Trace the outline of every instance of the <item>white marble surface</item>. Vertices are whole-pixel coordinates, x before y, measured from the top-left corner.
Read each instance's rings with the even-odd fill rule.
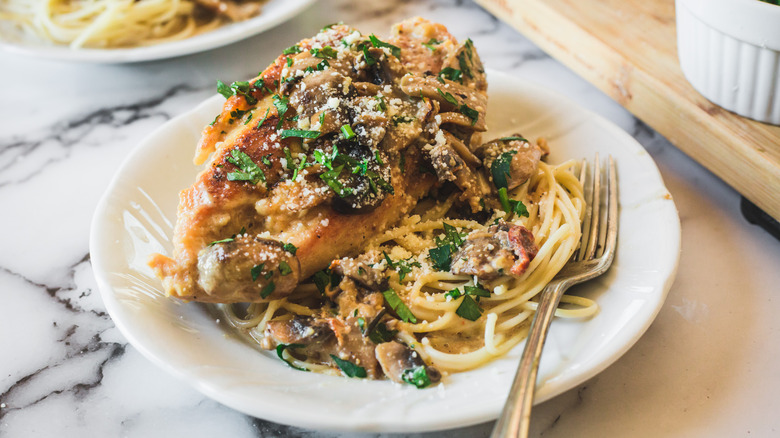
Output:
[[[152,130],[214,93],[215,80],[232,81],[250,77],[269,63],[277,52],[327,24],[342,20],[366,32],[385,33],[391,23],[416,14],[445,23],[458,38],[471,37],[487,66],[556,89],[616,123],[639,140],[655,159],[681,213],[683,246],[678,276],[665,305],[647,333],[622,359],[588,382],[535,408],[532,429],[534,436],[563,437],[637,436],[642,437],[767,437],[780,435],[780,318],[780,242],[741,218],[738,194],[587,83],[550,58],[517,33],[469,1],[356,2],[323,0],[282,27],[225,48],[173,60],[129,65],[83,65],[43,61],[0,53],[0,270],[0,437],[120,437],[326,437],[341,436],[270,423],[223,407],[155,367],[128,344],[106,314],[91,272],[88,242],[91,213],[108,182],[129,151]],[[458,430],[405,436],[487,437],[491,423]]]

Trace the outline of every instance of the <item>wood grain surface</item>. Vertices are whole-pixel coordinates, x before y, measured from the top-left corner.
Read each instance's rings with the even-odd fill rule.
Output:
[[[475,0],[482,6],[517,29],[544,50],[596,86],[667,138],[670,142],[714,173],[773,217],[780,220],[780,127],[757,122],[732,113],[711,103],[694,89],[683,76],[677,57],[674,0]]]

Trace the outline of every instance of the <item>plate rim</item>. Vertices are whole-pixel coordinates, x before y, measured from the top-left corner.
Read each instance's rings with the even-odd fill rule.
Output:
[[[263,5],[264,9],[270,4],[277,6],[268,14],[261,13],[256,16],[240,22],[229,23],[213,30],[180,40],[146,46],[110,49],[72,49],[64,45],[47,45],[43,42],[26,44],[7,40],[0,33],[0,50],[12,54],[52,61],[95,64],[126,64],[174,58],[203,52],[228,45],[251,37],[284,23],[314,4],[318,0],[269,0]]]
[[[124,172],[136,156],[142,153],[146,145],[173,123],[188,119],[204,107],[214,104],[220,98],[217,94],[198,104],[192,109],[170,120],[152,132],[129,153],[109,184],[94,213],[91,226],[90,239],[91,261],[100,292],[108,312],[117,327],[133,346],[154,363],[209,397],[243,413],[290,425],[328,431],[414,432],[440,430],[471,425],[495,419],[499,412],[492,408],[483,409],[453,422],[431,421],[389,425],[382,423],[343,424],[342,419],[284,415],[278,412],[257,414],[252,412],[235,400],[226,397],[216,388],[190,376],[187,372],[175,368],[157,355],[138,344],[138,340],[123,319],[117,320],[114,316],[119,304],[106,275],[106,271],[102,266],[100,242],[102,229],[101,216],[105,216],[110,196],[120,183]],[[668,219],[674,241],[669,243],[675,250],[674,255],[667,263],[668,272],[653,305],[651,314],[632,336],[629,341],[616,346],[609,354],[609,358],[575,377],[573,382],[565,381],[560,385],[566,388],[551,391],[543,384],[534,403],[540,403],[560,394],[588,380],[601,372],[625,354],[642,336],[650,326],[661,309],[676,276],[680,256],[681,234],[679,214],[673,201],[670,199],[673,215]],[[600,115],[583,107],[571,99],[544,86],[501,72],[488,69],[488,76],[494,86],[497,81],[503,86],[523,81],[523,85],[532,86],[547,95],[569,106],[578,108],[591,121],[596,121],[613,135],[643,151],[643,147],[631,136],[612,122]],[[648,167],[661,186],[666,189],[663,179],[655,163],[649,155],[645,153]]]

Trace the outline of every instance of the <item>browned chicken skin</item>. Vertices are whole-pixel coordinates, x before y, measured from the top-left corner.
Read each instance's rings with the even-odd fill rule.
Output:
[[[255,302],[287,296],[299,281],[328,266],[334,258],[354,255],[367,240],[401,220],[438,181],[428,170],[431,145],[442,148],[456,140],[461,148],[474,149],[479,143],[479,132],[485,129],[486,82],[479,58],[469,42],[459,45],[443,26],[415,18],[395,26],[390,38],[378,42],[344,25],[335,26],[291,48],[251,82],[231,84],[222,113],[205,129],[195,156],[196,164],[207,163],[194,185],[181,193],[172,257],[154,254],[149,262],[169,294],[183,299],[207,302]],[[449,66],[457,66],[466,61],[472,69],[457,82],[440,73]],[[236,287],[237,277],[244,276],[250,286]],[[291,272],[277,265],[283,259]],[[429,41],[438,42],[432,50]]]

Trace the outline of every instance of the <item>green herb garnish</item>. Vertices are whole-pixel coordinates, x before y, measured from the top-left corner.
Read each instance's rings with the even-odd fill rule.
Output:
[[[293,45],[284,50],[283,50],[282,54],[287,55],[296,54],[302,52],[301,48],[297,45]]]
[[[273,281],[270,281],[267,285],[262,288],[260,292],[260,296],[263,298],[267,298],[270,294],[272,294],[275,289],[275,285]]]
[[[481,317],[482,311],[481,309],[474,299],[469,295],[464,295],[461,303],[456,310],[456,314],[463,318],[471,321],[475,321]]]
[[[399,317],[405,322],[417,323],[417,319],[410,310],[393,289],[389,289],[382,292],[386,301]]]
[[[409,369],[404,370],[401,377],[404,382],[411,384],[415,386],[419,389],[424,388],[428,386],[432,383],[428,375],[426,367],[423,365],[415,368]]]
[[[286,349],[297,348],[305,347],[301,344],[278,344],[276,347],[277,356],[289,366],[294,369],[302,371],[309,371],[308,369],[296,366],[292,363],[284,358],[283,353]]]
[[[297,251],[297,247],[291,243],[286,243],[283,245],[283,249],[288,252],[294,255],[295,255]]]
[[[233,96],[243,96],[245,99],[248,105],[254,105],[258,100],[251,94],[255,87],[247,81],[240,81],[234,82],[229,86],[219,80],[217,82],[217,91],[227,99]]]
[[[461,113],[471,119],[471,124],[474,125],[477,121],[479,117],[479,112],[473,109],[465,104],[460,104],[456,98],[452,94],[448,92],[443,92],[441,89],[437,88],[437,93],[449,103],[457,107]]]
[[[319,137],[321,133],[318,131],[311,130],[293,129],[287,129],[281,131],[281,138],[295,137],[300,138],[314,139]]]
[[[443,79],[446,79],[457,82],[462,83],[462,71],[451,67],[444,67],[438,75],[440,82],[444,83]]]
[[[370,66],[376,63],[378,61],[369,53],[368,48],[368,46],[364,44],[360,44],[359,48],[363,53],[366,64]]]
[[[338,367],[347,377],[354,378],[363,378],[367,377],[366,369],[346,360],[341,359],[331,353],[330,358],[335,362]]]
[[[344,138],[348,140],[356,136],[356,135],[352,129],[349,125],[346,124],[341,126],[341,131],[344,136]]]
[[[281,128],[283,120],[284,120],[284,116],[288,110],[289,99],[286,97],[277,94],[272,97],[273,104],[277,110],[279,121],[277,125],[277,129]]]
[[[379,344],[392,341],[398,332],[397,330],[389,330],[385,324],[380,322],[381,323],[376,324],[372,330],[367,334],[370,340],[375,344]]]
[[[283,261],[280,261],[278,270],[282,276],[286,276],[292,273],[293,271],[292,269],[286,261],[282,260]]]
[[[252,161],[251,157],[245,153],[237,149],[233,149],[231,152],[231,156],[225,159],[239,168],[239,170],[227,174],[227,179],[230,181],[248,181],[256,185],[259,181],[265,182],[265,175],[261,168]]]
[[[320,49],[314,48],[310,49],[310,52],[314,57],[322,59],[330,58],[331,59],[336,59],[338,55],[335,49],[330,46],[326,46]]]
[[[511,162],[513,158],[513,155],[517,154],[517,151],[507,151],[498,156],[493,162],[491,166],[491,172],[493,179],[494,185],[499,189],[508,187],[507,177],[511,175],[510,168]]]
[[[348,187],[344,187],[342,183],[338,179],[338,178],[345,166],[343,163],[342,165],[338,166],[319,175],[322,180],[341,197],[347,196],[353,193],[352,189]]]
[[[430,38],[427,43],[423,43],[421,44],[429,49],[429,50],[434,51],[437,49],[433,46],[441,43],[443,41],[439,41],[434,38]]]
[[[382,47],[390,49],[393,56],[400,58],[401,50],[400,48],[391,44],[379,40],[374,34],[370,34],[369,38],[373,46],[378,48],[382,48]]]
[[[518,136],[507,136],[509,137],[504,137],[497,139],[500,141],[519,141],[528,142],[528,140],[522,137]]]
[[[254,283],[259,277],[262,273],[264,269],[264,263],[260,263],[262,264],[256,265],[250,270],[252,280]]]

